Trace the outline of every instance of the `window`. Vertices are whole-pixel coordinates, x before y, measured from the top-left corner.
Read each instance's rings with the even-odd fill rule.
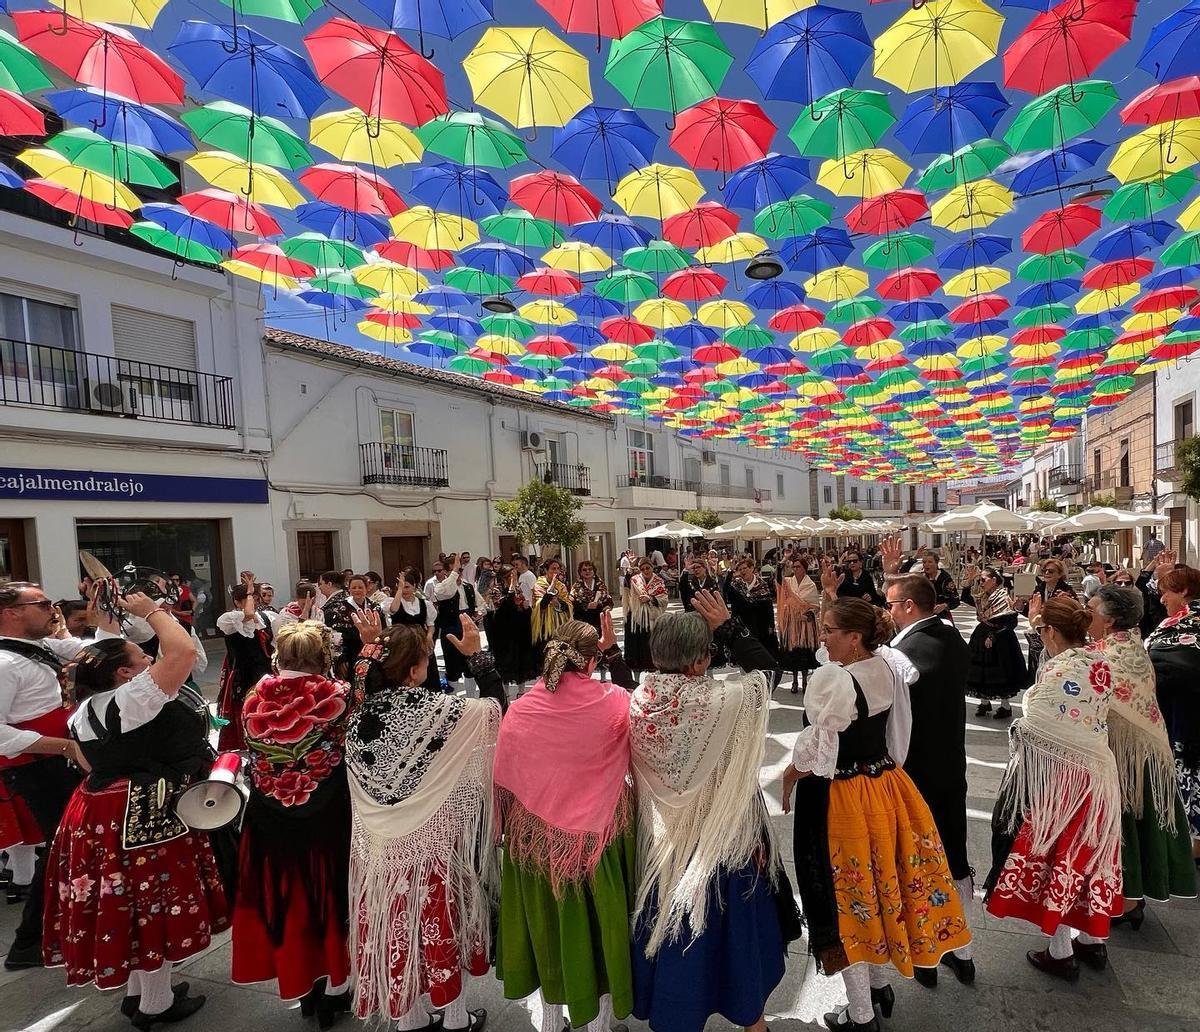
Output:
[[[1093,476],[1096,488],[1099,486],[1101,478],[1101,452],[1098,448],[1093,451]]]
[[[691,485],[699,485],[701,481],[701,463],[699,458],[693,457],[684,457],[683,464],[684,480]]]
[[[335,568],[333,531],[296,531],[298,570],[300,576],[314,581],[323,573]]]
[[[23,342],[73,350],[78,349],[77,311],[72,307],[0,292],[0,339]]]
[[[783,473],[776,473],[776,496],[782,499],[785,495],[784,487],[785,479]]]
[[[939,489],[936,485],[931,488],[931,511],[935,512],[939,512],[939,496],[938,498]],[[940,545],[940,535],[938,535],[939,543]]]
[[[1130,467],[1129,444],[1129,438],[1123,438],[1120,446],[1121,450],[1119,466],[1119,486],[1124,487],[1130,486]]]
[[[882,489],[882,504],[885,506],[890,506],[891,502],[891,489],[886,487]]]
[[[380,429],[383,457],[385,469],[415,470],[414,431],[413,414],[402,410],[380,409]]]
[[[719,472],[720,484],[724,486],[729,486],[731,483],[731,469],[730,465],[726,463],[722,463],[719,467]]]
[[[650,433],[630,428],[628,432],[629,469],[631,484],[646,484],[651,476],[655,475],[654,446],[654,436]]]
[[[859,488],[856,486],[851,486],[850,491],[850,503],[856,503],[859,501]]]
[[[561,441],[557,437],[553,437],[547,435],[546,440],[549,463],[553,466],[559,465],[562,461]]]
[[[823,489],[823,502],[832,504],[833,500],[833,490],[831,486],[825,486]]]
[[[1192,437],[1195,433],[1193,400],[1187,400],[1176,405],[1174,411],[1175,432],[1174,439],[1180,441]]]
[[[196,347],[195,324],[191,321],[142,311],[115,304],[110,307],[115,354],[117,358],[132,363],[144,363],[167,366],[178,369],[196,371]]]
[[[755,489],[755,482],[754,469],[751,467],[745,467],[745,486],[748,492],[753,493]]]
[[[60,403],[75,408],[79,400],[74,394],[78,380],[84,373],[77,369],[75,357],[54,349],[74,351],[78,349],[77,313],[74,308],[37,299],[0,292],[0,361],[6,378],[11,377],[16,381],[17,400],[29,400],[39,404]],[[53,385],[69,387],[72,396],[59,396]]]

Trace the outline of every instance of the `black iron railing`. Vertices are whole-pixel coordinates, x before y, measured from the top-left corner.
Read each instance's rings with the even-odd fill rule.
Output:
[[[378,443],[360,444],[360,457],[363,485],[378,484],[423,487],[443,487],[449,485],[447,455],[445,450]]]
[[[582,464],[573,465],[561,463],[539,462],[535,464],[535,475],[545,483],[565,488],[576,496],[590,496],[592,492],[590,484],[590,467]]]
[[[1048,471],[1048,481],[1051,486],[1069,486],[1082,484],[1084,478],[1081,466],[1072,464],[1056,466]]]
[[[700,485],[696,482],[672,478],[662,475],[643,473],[631,473],[633,474],[618,476],[618,487],[644,487],[685,492],[695,493],[700,489]]]
[[[206,373],[0,338],[0,400],[1,404],[40,407],[229,429],[235,426],[232,379]]]

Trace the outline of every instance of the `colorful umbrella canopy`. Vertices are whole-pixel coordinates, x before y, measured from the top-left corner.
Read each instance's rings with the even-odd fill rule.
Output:
[[[676,112],[715,95],[733,61],[732,55],[711,25],[660,16],[649,19],[610,45],[604,76],[632,105]]]
[[[516,29],[491,27],[486,31],[463,62],[476,103],[491,109],[517,128],[532,126],[563,126],[592,100],[589,79],[590,64],[584,57],[544,28]]]

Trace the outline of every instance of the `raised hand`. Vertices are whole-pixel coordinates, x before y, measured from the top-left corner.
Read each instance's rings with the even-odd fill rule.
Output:
[[[382,629],[382,622],[380,614],[372,609],[363,611],[351,610],[351,618],[354,626],[364,644],[371,644],[378,640]]]
[[[884,573],[891,575],[899,572],[903,554],[902,544],[898,535],[888,535],[881,541],[880,548]]]
[[[462,631],[461,637],[450,634],[446,634],[446,638],[463,656],[469,656],[479,652],[482,648],[480,631],[474,621],[465,613],[460,616]]]
[[[693,597],[692,601],[694,610],[704,619],[710,629],[714,631],[730,619],[731,615],[723,599],[718,593],[707,590],[701,590]]]
[[[845,580],[844,575],[837,572],[831,559],[826,557],[821,559],[821,571],[820,580],[823,591],[830,597],[836,596],[838,589]]]
[[[158,602],[143,593],[130,593],[125,595],[121,601],[121,607],[131,615],[145,619],[159,608]]]
[[[612,617],[609,611],[605,610],[600,615],[600,635],[598,643],[598,648],[602,653],[607,651],[618,644],[614,631]]]

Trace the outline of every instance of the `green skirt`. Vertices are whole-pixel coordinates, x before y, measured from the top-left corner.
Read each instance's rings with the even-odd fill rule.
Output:
[[[1150,788],[1150,780],[1147,776],[1141,819],[1128,812],[1122,814],[1122,857],[1123,893],[1126,899],[1146,899],[1165,901],[1173,897],[1196,897],[1196,870],[1187,815],[1180,796],[1175,797],[1175,831],[1160,827]]]
[[[500,913],[495,966],[507,999],[523,999],[540,989],[545,1003],[566,1005],[571,1025],[578,1028],[598,1017],[601,995],[612,994],[614,1016],[622,1019],[631,1013],[633,1002],[630,921],[636,886],[636,833],[632,830],[610,842],[589,882],[568,891],[561,900],[554,897],[547,876],[515,865],[503,850]]]

